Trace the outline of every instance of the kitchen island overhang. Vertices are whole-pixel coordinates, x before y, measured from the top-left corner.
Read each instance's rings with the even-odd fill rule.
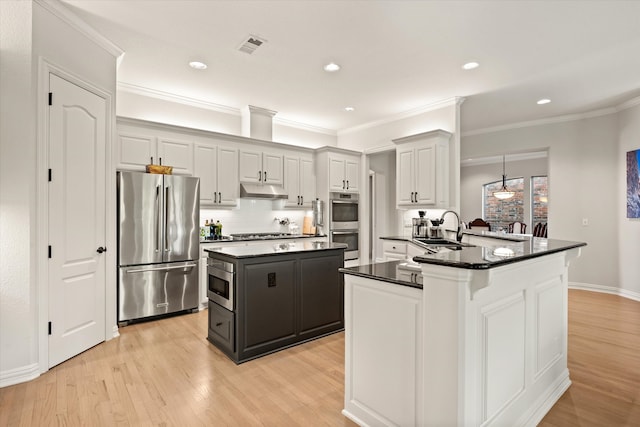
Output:
[[[525,237],[521,242],[501,242],[415,257],[414,261],[421,264],[422,288],[367,274],[364,268],[341,269],[345,276],[345,406],[343,414],[361,425],[513,425],[536,425],[570,385],[567,363],[567,272],[570,261],[579,256],[584,243]],[[402,366],[397,375],[414,380],[393,389],[377,387],[375,377],[388,375],[389,366]],[[388,340],[398,347],[397,352],[384,349],[382,358],[370,351]],[[377,331],[366,330],[372,324],[378,327]],[[398,334],[404,335],[405,341],[397,341]],[[389,304],[384,311],[380,310],[386,300]]]

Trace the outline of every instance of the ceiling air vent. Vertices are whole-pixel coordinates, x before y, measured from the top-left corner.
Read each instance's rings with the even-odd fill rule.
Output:
[[[251,35],[247,37],[239,47],[238,50],[245,53],[251,54],[264,43],[268,41],[267,40],[260,38],[256,36]]]

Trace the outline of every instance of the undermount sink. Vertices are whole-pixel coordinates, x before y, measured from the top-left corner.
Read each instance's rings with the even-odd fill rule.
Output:
[[[445,247],[454,250],[459,250],[465,247],[472,247],[473,245],[468,244],[450,240],[441,238],[414,238],[413,240],[418,243],[425,246],[430,247]]]

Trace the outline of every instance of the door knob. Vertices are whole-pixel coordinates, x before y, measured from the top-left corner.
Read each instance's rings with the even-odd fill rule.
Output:
[[[107,251],[108,250],[104,247],[99,247],[97,250],[98,253],[102,253]]]

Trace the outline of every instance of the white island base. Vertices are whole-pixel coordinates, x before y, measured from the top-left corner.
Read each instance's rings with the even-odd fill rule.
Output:
[[[580,248],[568,250],[485,269],[469,269],[422,263],[423,289],[345,272],[345,416],[362,426],[535,426],[571,384],[567,367],[567,272],[569,261],[579,255]]]

